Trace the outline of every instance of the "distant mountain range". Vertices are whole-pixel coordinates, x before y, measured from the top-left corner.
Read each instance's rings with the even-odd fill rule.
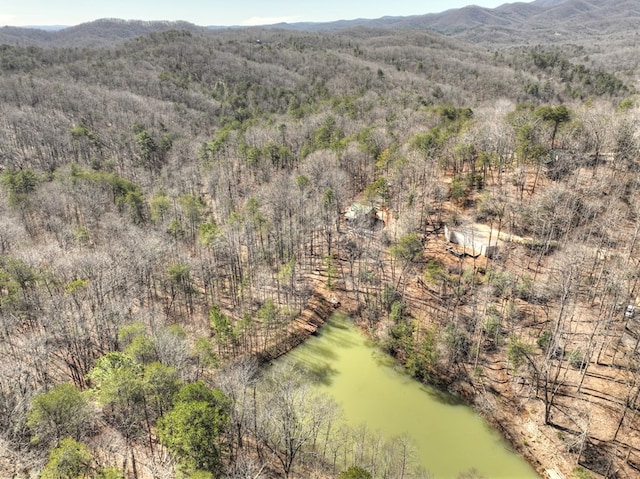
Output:
[[[318,24],[303,23],[297,24],[280,24],[276,27],[318,31],[339,30],[360,27],[368,27],[398,29],[426,29],[475,43],[507,43],[512,44],[533,42],[540,43],[554,42],[560,39],[564,41],[590,37],[624,33],[635,33],[640,25],[640,3],[636,0],[537,0],[532,2],[507,3],[493,9],[471,6],[448,10],[441,13],[402,17],[384,17],[373,20],[362,19]]]
[[[384,17],[377,19],[344,20],[325,23],[306,23],[278,24],[253,28],[274,28],[321,32],[331,32],[365,28],[386,29],[409,29],[430,30],[468,42],[487,44],[509,44],[548,43],[576,41],[587,38],[610,37],[614,35],[635,35],[640,21],[640,3],[636,0],[536,0],[532,2],[507,3],[493,9],[471,6],[448,10],[442,13],[400,17]],[[198,32],[229,27],[202,27],[186,22],[153,22],[110,19],[103,19],[67,28],[54,26],[28,28],[10,27],[0,28],[0,43],[17,45],[80,46],[94,46],[122,41],[154,32],[176,29]]]

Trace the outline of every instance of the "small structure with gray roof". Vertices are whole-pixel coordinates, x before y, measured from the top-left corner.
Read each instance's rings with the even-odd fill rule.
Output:
[[[493,258],[498,252],[501,241],[498,239],[498,235],[485,225],[475,224],[474,225],[450,227],[445,225],[445,237],[448,242],[462,246],[464,254],[475,257],[482,255],[488,258]]]

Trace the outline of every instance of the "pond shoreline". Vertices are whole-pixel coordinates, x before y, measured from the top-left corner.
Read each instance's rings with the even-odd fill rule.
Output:
[[[341,405],[346,425],[384,438],[394,444],[403,437],[409,439],[415,455],[412,467],[422,466],[437,478],[453,478],[476,469],[486,479],[539,478],[538,474],[531,464],[508,443],[500,432],[480,416],[461,396],[449,393],[446,389],[434,387],[414,380],[394,358],[380,351],[344,312],[339,312],[328,320],[319,333],[278,362],[291,360],[309,370],[311,378],[319,378],[315,386],[332,397]]]
[[[526,461],[541,478],[546,476],[544,471],[548,468],[532,452],[529,448],[523,447],[523,442],[516,439],[522,434],[521,428],[525,425],[518,425],[519,414],[505,403],[506,398],[501,398],[501,404],[489,413],[478,408],[476,402],[479,391],[467,374],[464,378],[459,378],[452,381],[447,377],[440,377],[441,385],[421,383],[418,379],[412,378],[418,383],[437,388],[462,399],[466,405],[473,409],[476,414],[484,420],[487,425],[500,434],[516,454]],[[286,354],[300,346],[319,331],[334,313],[338,312],[352,318],[354,324],[366,338],[375,340],[367,329],[360,326],[353,318],[356,311],[336,301],[337,292],[332,292],[330,301],[318,287],[284,339],[256,357],[261,364],[270,362]],[[387,355],[399,364],[404,367],[404,363],[397,358]]]
[[[336,309],[334,305],[320,292],[314,292],[306,306],[298,316],[292,326],[290,326],[285,337],[280,341],[270,346],[264,351],[257,354],[256,359],[261,364],[268,363],[286,354],[305,342],[310,337],[315,334],[326,322]]]

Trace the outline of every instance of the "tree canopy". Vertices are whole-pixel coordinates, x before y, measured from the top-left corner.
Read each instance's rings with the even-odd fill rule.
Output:
[[[160,442],[168,448],[188,471],[204,470],[215,474],[220,471],[222,464],[222,456],[224,448],[224,440],[223,436],[229,422],[229,400],[220,390],[210,389],[201,382],[184,385],[177,393],[173,407],[158,420],[157,431]]]

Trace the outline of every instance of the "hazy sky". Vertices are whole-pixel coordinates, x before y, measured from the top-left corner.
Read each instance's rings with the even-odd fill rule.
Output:
[[[150,20],[184,20],[200,25],[252,25],[309,21],[320,22],[344,19],[367,18],[371,19],[386,16],[404,16],[438,12],[471,4],[492,8],[513,0],[311,0],[97,0],[0,0],[0,26],[47,25],[74,25],[102,18],[112,18]]]

